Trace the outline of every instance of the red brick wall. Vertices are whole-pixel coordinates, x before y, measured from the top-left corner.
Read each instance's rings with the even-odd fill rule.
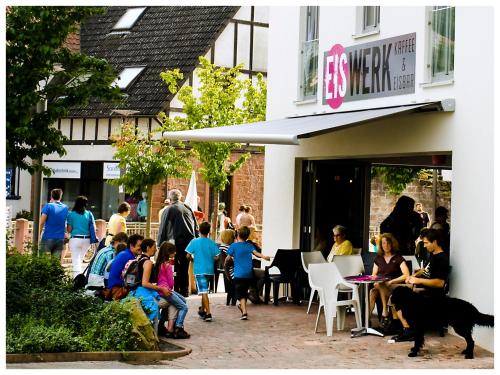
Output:
[[[410,183],[402,193],[396,196],[389,193],[387,187],[386,189],[380,179],[376,176],[371,183],[370,212],[370,228],[379,228],[380,224],[390,213],[400,195],[406,195],[414,199],[416,203],[418,202],[422,203],[423,209],[424,211],[428,212],[432,221],[434,218],[434,213],[432,210],[433,202],[432,191],[432,187],[427,187],[424,183],[417,181]],[[451,219],[451,198],[446,196],[446,194],[441,194],[437,193],[437,206],[443,206],[450,210],[449,216]]]
[[[79,29],[76,33],[69,34],[64,43],[64,46],[69,49],[73,52],[77,53],[80,52],[80,38]]]
[[[262,225],[263,205],[264,175],[264,153],[253,153],[250,159],[233,176],[231,187],[231,209],[230,216],[233,222],[238,212],[238,209],[241,204],[246,204],[252,206],[252,212],[258,225]],[[166,197],[169,190],[175,188],[179,189],[185,197],[187,193],[190,179],[169,178],[168,180],[154,186],[153,190],[152,207],[153,216],[152,221],[158,221],[158,211],[163,206],[163,202]],[[201,199],[200,204],[206,216],[208,220],[209,194],[209,187],[198,172],[200,165],[199,161],[195,160],[193,166],[196,172],[197,192]],[[261,240],[261,233],[257,231],[256,236],[259,243]],[[232,161],[239,157],[239,153],[233,153]]]

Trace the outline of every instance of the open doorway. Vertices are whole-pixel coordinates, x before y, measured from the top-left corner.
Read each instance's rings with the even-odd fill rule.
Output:
[[[369,163],[355,160],[322,160],[318,161],[303,161],[302,218],[301,247],[302,251],[321,250],[326,257],[333,244],[332,230],[334,226],[341,225],[347,228],[347,237],[352,243],[355,248],[362,247],[365,229],[367,225],[364,212],[368,202],[367,185],[369,174]]]
[[[448,223],[451,216],[451,186],[452,182],[451,155],[427,156],[426,155],[347,160],[303,160],[302,169],[301,216],[301,230],[300,243],[302,251],[321,250],[326,257],[333,245],[332,228],[336,225],[342,225],[348,229],[347,238],[352,242],[353,248],[362,248],[363,253],[373,252],[374,248],[370,242],[371,237],[379,233],[380,224],[391,212],[399,196],[406,195],[422,205],[422,210],[428,213],[430,219],[429,226],[435,218],[435,211],[440,205],[448,210]],[[404,170],[408,168],[416,169],[415,178],[407,184],[403,190],[396,194],[391,194],[389,186],[375,173],[375,169],[381,166]]]

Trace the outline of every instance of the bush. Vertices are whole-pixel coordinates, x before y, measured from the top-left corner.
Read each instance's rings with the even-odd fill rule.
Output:
[[[81,351],[84,346],[80,339],[74,336],[72,331],[68,328],[60,326],[45,326],[42,321],[30,316],[26,317],[18,317],[13,319],[19,323],[24,320],[23,324],[19,325],[16,329],[12,329],[12,322],[8,323],[6,339],[7,344],[6,349],[7,353],[29,353],[52,352],[60,352]],[[11,328],[9,331],[9,325]]]
[[[138,348],[135,338],[132,334],[132,323],[130,319],[130,314],[125,305],[114,301],[106,305],[101,311],[93,316],[94,324],[88,326],[88,329],[83,338],[88,344],[87,350],[100,351],[114,351],[137,350]]]
[[[130,312],[125,305],[115,302],[104,304],[100,299],[85,295],[82,291],[72,292],[70,281],[58,259],[51,257],[14,254],[7,256],[6,271],[7,333],[6,331],[7,353],[26,353],[84,351],[122,351],[138,349],[137,341],[132,332],[132,325]]]
[[[29,221],[33,221],[33,216],[32,212],[28,211],[23,209],[16,214],[15,219],[19,219],[21,218],[25,219]]]
[[[7,256],[6,266],[7,278],[7,282],[15,280],[21,283],[27,288],[33,288],[56,289],[68,285],[71,280],[66,276],[64,268],[60,265],[60,260],[56,257],[44,255],[24,255],[16,253],[11,255]]]

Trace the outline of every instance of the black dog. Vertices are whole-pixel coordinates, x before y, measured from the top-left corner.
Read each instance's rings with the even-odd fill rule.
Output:
[[[414,346],[408,355],[410,357],[415,357],[418,353],[424,343],[424,332],[426,329],[443,327],[447,325],[452,326],[457,334],[463,337],[467,343],[466,349],[462,352],[466,359],[473,359],[474,342],[472,338],[473,325],[494,327],[494,316],[480,313],[472,304],[463,300],[441,296],[428,296],[422,293],[417,293],[406,287],[398,287],[393,292],[391,298],[392,305],[398,310],[402,311],[403,316],[408,322],[411,328],[414,330],[415,338]]]

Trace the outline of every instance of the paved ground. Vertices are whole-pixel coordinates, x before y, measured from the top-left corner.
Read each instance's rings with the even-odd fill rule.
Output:
[[[428,369],[448,368],[459,369],[494,369],[494,355],[478,346],[475,351],[475,359],[466,361],[460,353],[465,347],[465,340],[448,333],[444,338],[431,334],[426,337],[426,346],[417,358],[406,357],[412,343],[401,343],[389,344],[386,338],[371,336],[350,338],[349,328],[354,327],[354,317],[351,313],[347,318],[345,330],[340,332],[335,329],[332,337],[326,337],[324,316],[320,322],[319,332],[315,334],[314,329],[317,305],[313,306],[311,314],[306,315],[306,306],[298,306],[291,304],[281,304],[277,307],[270,305],[248,305],[249,321],[239,321],[240,313],[236,307],[225,305],[225,294],[210,294],[214,320],[209,323],[200,320],[196,313],[201,298],[194,296],[188,298],[190,308],[185,327],[193,336],[187,340],[176,340],[174,342],[193,348],[190,355],[170,361],[164,361],[147,364],[141,363],[103,362],[51,363],[11,364],[6,368],[60,368],[73,369],[77,368],[94,369],[135,368],[211,369],[230,368],[292,368],[315,369],[328,368],[345,369],[380,368]]]

